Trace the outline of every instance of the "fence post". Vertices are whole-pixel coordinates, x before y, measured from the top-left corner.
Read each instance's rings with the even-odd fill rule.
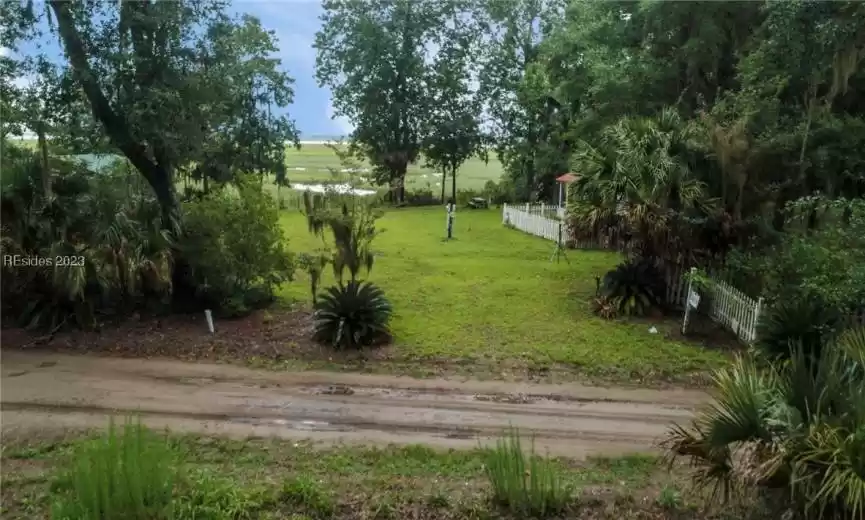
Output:
[[[691,308],[690,302],[689,302],[692,286],[693,275],[696,271],[696,267],[691,267],[690,272],[692,276],[688,277],[687,291],[685,297],[685,309],[682,327],[681,333],[685,335],[690,316]]]
[[[507,203],[503,203],[502,208],[502,222],[504,225],[507,221]]]
[[[761,311],[762,311],[763,297],[759,297],[756,306],[754,313],[753,328],[753,332],[752,336],[751,341],[756,341],[757,337],[757,333]]]
[[[542,201],[540,208],[540,215],[544,217],[546,217],[545,210],[545,205]]]
[[[530,214],[530,203],[527,202],[525,212],[528,214]]]

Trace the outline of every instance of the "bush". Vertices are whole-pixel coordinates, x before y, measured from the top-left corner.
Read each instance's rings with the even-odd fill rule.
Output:
[[[695,484],[724,491],[724,499],[734,498],[738,490],[758,490],[769,496],[779,491],[786,499],[783,504],[797,517],[813,519],[861,519],[865,513],[865,389],[865,328],[841,334],[837,340],[820,348],[819,361],[816,365],[798,347],[789,361],[772,363],[764,370],[750,359],[740,358],[731,367],[720,370],[715,376],[715,401],[700,412],[690,427],[674,427],[665,442],[670,458],[686,457],[697,470]],[[775,517],[782,518],[789,511],[776,511]]]
[[[491,180],[486,182],[483,189],[482,194],[485,198],[489,198],[493,204],[499,205],[516,201],[516,192],[511,180],[507,179],[502,179],[497,183]]]
[[[728,256],[726,263],[735,285],[744,288],[754,296],[763,296],[768,306],[787,301],[816,299],[844,313],[853,313],[863,308],[865,300],[865,201],[824,201],[828,208],[819,212],[824,222],[815,229],[794,227],[795,221],[788,223],[788,231],[777,238],[777,243],[761,250],[747,252],[735,251]],[[805,200],[790,204],[788,210],[793,210]],[[830,219],[832,213],[844,214]]]
[[[810,359],[819,359],[822,347],[830,342],[837,334],[842,322],[842,313],[818,299],[780,301],[760,321],[758,331],[758,348],[771,360],[790,359],[794,346],[803,350],[803,354]]]
[[[431,189],[427,188],[428,189],[417,189],[406,193],[404,198],[403,205],[408,206],[430,206],[443,204],[442,203],[439,195],[435,195]]]
[[[648,314],[651,310],[663,307],[666,291],[663,275],[651,259],[638,259],[625,262],[605,274],[601,289],[601,295],[614,305],[618,314],[632,316],[643,316]]]
[[[284,281],[293,279],[294,267],[279,220],[279,213],[274,200],[260,189],[256,183],[242,178],[235,193],[228,186],[184,205],[184,234],[180,245],[184,260],[188,263],[191,281],[197,292],[197,305],[213,309],[223,316],[239,316],[272,302],[275,288]]]
[[[118,430],[112,421],[106,434],[81,446],[75,451],[71,468],[56,486],[61,492],[53,504],[52,517],[56,519],[83,520],[153,520],[173,518],[172,495],[177,476],[176,461],[166,439],[160,438],[139,424],[127,420],[123,427]]]
[[[73,260],[67,265],[21,268],[4,263],[2,270],[3,317],[24,327],[56,330],[64,326],[91,328],[98,326],[96,315],[123,315],[141,307],[166,305],[171,292],[172,243],[169,235],[160,229],[160,211],[153,195],[133,189],[125,172],[103,172],[97,176],[79,165],[52,158],[49,163],[51,196],[46,198],[42,180],[42,167],[39,158],[27,151],[10,147],[8,157],[4,157],[2,185],[2,248],[0,254],[55,261],[59,256]]]
[[[382,290],[370,282],[351,281],[327,289],[318,299],[315,309],[314,339],[340,349],[355,349],[376,344],[386,340],[390,335],[388,324],[392,313],[392,309]]]
[[[512,430],[503,438],[498,440],[496,446],[488,455],[485,470],[493,491],[494,500],[517,514],[539,517],[545,517],[562,511],[571,499],[571,487],[562,481],[557,468],[551,462],[534,454],[534,447],[527,457],[523,450],[517,430]]]

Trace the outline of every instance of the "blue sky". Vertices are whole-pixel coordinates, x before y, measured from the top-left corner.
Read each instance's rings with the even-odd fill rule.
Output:
[[[275,32],[280,50],[277,55],[282,61],[283,68],[294,78],[295,102],[289,109],[289,114],[296,122],[303,139],[315,139],[320,137],[346,135],[351,129],[348,122],[342,119],[333,120],[329,89],[317,87],[314,75],[315,52],[312,47],[314,36],[321,24],[318,18],[322,11],[320,0],[242,0],[232,2],[232,10],[238,13],[244,12],[259,18],[264,27]],[[50,55],[62,56],[61,48],[56,36],[45,30],[46,35],[40,43],[46,53]],[[22,54],[35,52],[37,43],[24,43],[18,49]]]

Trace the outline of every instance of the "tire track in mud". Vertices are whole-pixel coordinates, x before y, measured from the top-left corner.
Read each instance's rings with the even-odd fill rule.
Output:
[[[3,431],[104,426],[108,416],[138,414],[146,424],[188,431],[239,436],[270,436],[338,442],[385,443],[420,443],[449,448],[472,448],[490,442],[510,426],[534,437],[537,450],[573,456],[604,455],[651,451],[670,425],[687,421],[704,396],[698,392],[610,389],[591,387],[441,381],[349,374],[263,372],[223,365],[188,364],[174,361],[135,360],[4,352],[2,360],[3,381],[0,397]]]

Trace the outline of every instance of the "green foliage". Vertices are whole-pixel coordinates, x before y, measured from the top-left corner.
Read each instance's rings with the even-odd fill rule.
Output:
[[[434,194],[431,189],[418,189],[407,192],[404,202],[406,206],[427,206],[440,205],[441,201],[440,197]]]
[[[139,424],[128,420],[120,430],[111,422],[108,432],[76,449],[73,463],[56,487],[61,491],[54,504],[52,518],[59,520],[137,520],[174,519],[172,495],[177,476],[176,459],[165,439],[160,438]]]
[[[44,165],[36,154],[9,145],[4,156],[2,194],[2,255],[14,255],[42,262],[40,266],[18,266],[5,262],[2,268],[3,316],[21,326],[53,330],[66,326],[90,328],[98,325],[97,314],[123,315],[137,308],[163,306],[171,293],[172,240],[168,234],[160,229],[159,210],[154,198],[132,190],[124,172],[104,172],[97,178],[81,166],[53,158],[48,163],[47,173],[43,171]]]
[[[666,291],[663,275],[651,259],[634,259],[623,263],[605,274],[600,290],[600,296],[605,299],[614,306],[618,314],[629,316],[646,316],[651,310],[663,307]]]
[[[315,309],[315,324],[314,339],[340,349],[356,349],[386,341],[390,337],[389,325],[392,309],[382,290],[370,282],[352,280],[345,284],[341,283],[327,289],[319,297]]]
[[[487,181],[483,189],[483,196],[490,198],[493,204],[500,204],[516,202],[516,193],[512,182],[507,179],[503,179],[499,182],[491,181]]]
[[[182,475],[175,494],[172,520],[252,520],[260,518],[260,510],[274,502],[267,489],[241,487],[231,480],[215,476],[209,471],[200,470],[186,472]]]
[[[240,179],[236,191],[227,188],[213,192],[197,200],[186,203],[184,209],[184,236],[180,246],[183,256],[189,267],[191,277],[201,303],[230,316],[240,315],[271,302],[275,288],[284,281],[292,279],[294,270],[294,257],[288,251],[283,231],[279,223],[279,213],[274,200],[260,189],[256,182]]]
[[[818,301],[845,314],[852,314],[862,309],[865,301],[865,206],[861,201],[840,199],[828,200],[822,197],[800,199],[788,205],[787,231],[779,235],[766,247],[735,251],[728,259],[727,267],[736,285],[764,298],[770,306],[782,302],[811,300]]]
[[[748,359],[738,359],[733,366],[719,371],[715,377],[715,401],[701,412],[689,428],[675,427],[670,433],[666,444],[672,458],[687,457],[698,470],[696,483],[725,491],[725,499],[744,489],[788,490],[789,499],[786,503],[794,513],[805,518],[824,518],[857,519],[865,513],[865,470],[862,455],[865,451],[865,357],[865,328],[848,331],[822,348],[816,365],[798,345],[791,360],[781,363],[772,363],[764,370]]]
[[[319,483],[308,477],[297,477],[285,481],[279,494],[279,500],[293,508],[299,508],[308,516],[314,519],[325,520],[332,517],[336,509],[333,499],[322,487]]]
[[[297,259],[298,266],[306,272],[309,278],[310,285],[310,289],[313,305],[317,304],[317,294],[322,275],[325,268],[331,261],[330,252],[325,250],[321,250],[315,253],[301,253]]]
[[[705,185],[693,171],[693,154],[695,129],[674,109],[665,109],[655,118],[625,118],[604,129],[595,145],[584,142],[579,145],[572,159],[573,170],[581,173],[579,179],[569,187],[569,209],[570,221],[577,237],[593,239],[610,234],[629,237],[629,247],[645,257],[678,258],[681,253],[690,255],[699,244],[691,245],[687,239],[695,232],[691,223],[692,217],[706,217],[712,206],[705,192]],[[670,241],[671,235],[678,237],[679,241]]]
[[[274,33],[266,31],[255,17],[230,15],[225,2],[210,0],[202,3],[160,2],[74,4],[63,2],[49,2],[44,13],[34,12],[32,2],[27,4],[33,26],[43,15],[51,18],[69,62],[58,74],[63,79],[51,94],[51,99],[60,98],[63,111],[57,118],[64,122],[60,137],[80,147],[93,135],[128,157],[152,188],[163,210],[163,226],[175,230],[178,209],[173,183],[176,172],[201,180],[230,181],[236,172],[275,173],[278,179],[284,179],[285,142],[297,141],[297,131],[288,116],[272,113],[272,108],[289,106],[293,96],[290,78],[270,56],[277,50]]]
[[[406,168],[416,161],[428,136],[437,135],[436,143],[449,142],[448,149],[461,144],[452,138],[471,134],[473,118],[454,126],[454,110],[464,109],[465,69],[472,60],[464,60],[470,28],[460,2],[429,0],[414,0],[380,1],[370,3],[328,1],[323,4],[322,28],[316,35],[316,77],[320,85],[331,87],[336,115],[347,117],[355,126],[351,137],[354,150],[367,157],[372,165],[376,183],[391,187],[394,202],[403,202]],[[452,110],[442,104],[436,108],[436,101],[446,99],[458,105]],[[439,51],[432,52],[431,41],[437,41]]]
[[[664,486],[658,496],[657,503],[663,508],[669,510],[677,510],[683,503],[681,492],[677,488],[670,486]]]
[[[822,347],[834,339],[843,323],[843,317],[839,310],[818,299],[807,299],[785,300],[777,303],[766,315],[761,317],[758,329],[759,348],[770,359],[788,359],[795,354],[795,348],[802,349],[803,354],[810,359],[820,359]]]
[[[495,449],[490,450],[484,469],[493,491],[494,500],[517,514],[541,518],[551,516],[562,511],[572,499],[572,490],[562,479],[557,468],[549,461],[535,454],[533,448],[527,456],[524,452],[518,431],[511,429],[507,435],[497,441]]]

